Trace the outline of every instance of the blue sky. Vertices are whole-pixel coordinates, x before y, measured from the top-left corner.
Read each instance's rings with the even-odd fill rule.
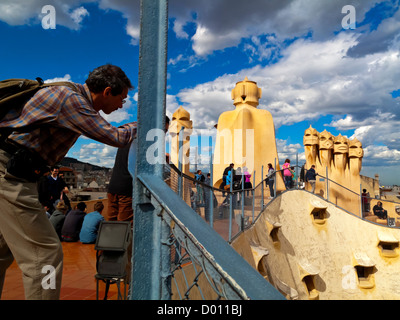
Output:
[[[221,112],[235,108],[229,94],[235,83],[247,77],[257,82],[264,92],[259,108],[270,111],[274,119],[279,156],[281,161],[287,157],[295,159],[297,152],[301,162],[304,157],[303,140],[304,130],[311,125],[320,132],[326,129],[335,135],[341,134],[362,141],[365,154],[362,174],[373,177],[376,172],[381,175],[381,184],[400,184],[400,54],[400,13],[398,0],[365,0],[361,1],[341,0],[328,1],[314,0],[250,0],[245,3],[235,0],[169,0],[169,32],[167,112],[169,116],[181,105],[190,111],[195,129],[210,133]],[[121,66],[136,86],[138,77],[139,29],[139,0],[68,0],[62,1],[40,0],[0,0],[0,78],[34,78],[39,76],[46,80],[62,79],[83,83],[91,70],[107,62]],[[116,149],[82,137],[67,155],[86,162],[112,167]],[[106,117],[112,124],[117,125],[136,120],[137,88],[130,93],[125,109]],[[44,29],[41,22],[45,15],[40,12],[45,5],[53,5],[56,10],[56,29]],[[348,15],[341,10],[348,4],[354,7],[356,15],[355,29],[343,29],[342,19]],[[192,139],[192,151],[196,149],[197,139]],[[203,163],[208,163],[207,153],[204,149]],[[202,144],[209,141],[204,137]]]

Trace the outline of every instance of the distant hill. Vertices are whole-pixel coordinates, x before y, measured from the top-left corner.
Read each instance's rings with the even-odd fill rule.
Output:
[[[111,169],[109,168],[97,166],[89,163],[82,162],[74,158],[66,157],[60,162],[61,167],[62,166],[64,166],[74,168],[81,168],[81,170],[86,171],[96,171],[100,170],[104,171],[108,171]]]

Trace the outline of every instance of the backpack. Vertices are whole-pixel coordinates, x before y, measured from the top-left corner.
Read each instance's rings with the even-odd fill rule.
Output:
[[[77,91],[77,89],[72,82],[57,82],[45,84],[41,78],[36,78],[36,80],[22,79],[9,79],[0,81],[0,123],[10,111],[16,112],[16,117],[20,115],[24,106],[34,94],[43,88],[51,86],[69,86],[72,90]],[[4,137],[16,129],[10,128],[1,128],[0,137]]]

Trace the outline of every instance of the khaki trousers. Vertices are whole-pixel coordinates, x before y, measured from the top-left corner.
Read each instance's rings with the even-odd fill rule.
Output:
[[[5,168],[10,156],[4,151],[0,149],[0,298],[4,282],[6,270],[15,259],[22,272],[26,300],[48,300],[59,299],[60,294],[63,262],[63,255],[61,243],[42,206],[39,202],[36,183],[32,183],[9,174]]]
[[[108,216],[107,221],[132,221],[133,219],[132,197],[125,196],[116,194],[107,193],[108,201]]]
[[[311,192],[314,193],[315,193],[316,181],[317,180],[311,180],[307,181],[310,183],[311,188]]]

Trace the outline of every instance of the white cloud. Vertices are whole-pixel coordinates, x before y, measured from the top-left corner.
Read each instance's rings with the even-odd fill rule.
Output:
[[[9,1],[5,1],[0,4],[0,20],[4,21],[10,25],[19,25],[23,24],[28,23],[30,19],[34,16],[31,12],[36,12],[38,15],[40,11],[33,9],[34,7],[30,6],[29,3],[24,5],[21,1],[15,1],[11,0]]]
[[[229,34],[218,34],[214,33],[204,25],[198,25],[195,35],[192,37],[193,45],[193,49],[197,55],[201,56],[205,56],[211,53],[215,50],[221,50],[225,48],[234,46],[240,42],[242,35],[239,31],[234,30],[230,30]]]
[[[384,158],[391,158],[393,162],[397,162],[396,163],[400,161],[400,151],[398,150],[391,150],[386,146],[370,146],[366,148],[365,147],[365,152],[369,155],[371,159],[376,159],[380,160]]]
[[[360,43],[355,46],[349,50],[348,55],[355,57],[359,57],[368,54],[387,51],[389,48],[398,46],[400,42],[400,36],[399,32],[400,28],[400,11],[397,11],[393,17],[383,20],[376,30],[374,30],[371,32],[365,32],[361,33],[360,39]]]
[[[185,23],[177,19],[176,19],[173,24],[173,30],[175,33],[177,37],[177,38],[182,39],[188,39],[189,37],[188,33],[184,31],[184,27]]]
[[[62,82],[71,82],[71,76],[68,74],[67,74],[62,77],[57,77],[52,79],[48,79],[44,81],[45,83]]]
[[[199,84],[193,88],[181,90],[176,97],[191,114],[194,125],[198,128],[210,128],[222,112],[234,109],[231,92],[236,82],[241,81],[247,76],[249,80],[256,81],[263,93],[259,108],[266,109],[272,113],[275,126],[290,125],[303,121],[312,121],[326,115],[334,115],[336,119],[326,126],[342,131],[354,130],[353,138],[357,137],[369,151],[379,143],[388,149],[379,153],[381,163],[392,163],[397,159],[400,148],[400,118],[399,99],[393,99],[390,93],[398,88],[400,81],[400,53],[392,49],[358,57],[346,57],[347,51],[358,43],[358,37],[353,33],[342,33],[334,38],[324,41],[315,41],[300,39],[281,51],[282,59],[272,65],[260,66],[242,70],[235,74],[228,74],[206,83]],[[279,156],[292,158],[298,147],[285,144],[278,144]],[[371,152],[367,152],[364,160],[367,165],[378,163],[369,159]],[[302,160],[303,155],[301,152],[298,159]]]
[[[196,25],[196,34],[192,37],[193,49],[198,55],[206,55],[214,51],[238,45],[243,38],[267,34],[275,34],[281,41],[288,38],[300,37],[312,32],[314,39],[321,40],[332,38],[334,33],[342,29],[341,23],[344,16],[341,9],[350,3],[346,0],[325,1],[315,0],[275,0],[271,1],[257,0],[247,1],[245,7],[242,0],[224,0],[211,2],[199,1],[195,3],[190,1],[182,0],[175,0],[170,3],[170,15],[177,18],[181,26],[193,21]],[[357,3],[356,9],[357,17],[357,22],[361,22],[368,11],[376,4],[385,0],[366,0]],[[194,19],[192,12],[197,13]]]
[[[256,0],[248,1],[244,7],[242,0],[200,1],[196,2],[184,0],[174,0],[169,2],[169,16],[175,20],[171,27],[179,39],[189,39],[189,35],[184,29],[187,24],[192,22],[197,30],[191,39],[193,49],[197,55],[202,56],[208,55],[214,51],[236,46],[245,38],[270,34],[274,34],[281,41],[303,36],[312,32],[314,40],[325,40],[333,37],[335,32],[342,30],[341,22],[343,18],[342,8],[350,3],[346,0],[325,1],[315,0]],[[80,4],[91,2],[97,3],[102,10],[117,10],[127,19],[126,32],[132,39],[132,44],[137,45],[139,38],[140,9],[138,0],[65,0],[61,4],[57,2],[53,5],[57,8],[57,23],[73,29],[79,29],[84,17],[90,13]],[[32,22],[39,23],[40,9],[49,2],[45,0],[3,0],[0,6],[0,19],[11,25],[19,25]],[[377,44],[386,43],[397,34],[393,32],[399,20],[395,18],[382,26],[382,32],[385,36],[372,34],[373,43]],[[385,0],[364,0],[357,3],[356,10],[358,23],[364,19],[366,13],[375,5]],[[364,44],[372,41],[367,34]]]
[[[102,144],[96,143],[91,143],[87,144],[83,144],[80,149],[80,150],[72,153],[72,156],[76,158],[80,161],[90,163],[94,165],[102,166],[110,168],[114,165],[117,148]]]
[[[290,144],[287,140],[280,139],[276,139],[278,155],[280,157],[277,159],[277,163],[279,159],[279,163],[283,164],[286,158],[290,159],[292,165],[296,165],[296,161],[298,158],[299,163],[298,164],[300,167],[305,159],[304,152],[304,147],[298,143],[294,144]]]
[[[345,130],[343,131],[352,130],[356,130],[355,136],[361,136],[373,127],[380,126],[393,121],[396,122],[394,114],[386,113],[382,113],[378,111],[370,115],[370,117],[358,121],[353,119],[353,116],[349,115],[346,115],[345,118],[333,121],[328,125],[325,126],[334,127],[340,130]]]
[[[268,36],[262,35],[264,36],[251,36],[251,43],[246,43],[244,46],[244,50],[249,56],[249,62],[251,63],[255,59],[259,61],[267,60],[270,61],[275,61],[279,56],[280,51],[282,48],[282,43],[280,43],[274,35],[266,35]]]
[[[108,122],[110,123],[113,122],[117,123],[128,122],[126,121],[130,118],[130,114],[127,111],[123,109],[118,109],[120,110],[114,111],[113,113],[106,115],[108,114],[105,114],[101,111],[99,112],[102,117]]]
[[[84,18],[84,17],[89,16],[89,12],[83,7],[79,7],[79,8],[74,9],[70,15],[72,19],[78,27],[80,25]]]
[[[202,63],[206,61],[206,60],[202,58],[195,55],[188,55],[180,54],[175,58],[170,58],[168,61],[168,65],[172,67],[179,65],[179,69],[176,69],[178,72],[183,73],[187,72],[190,69],[200,65]],[[181,63],[184,63],[188,66],[184,68],[181,67]]]
[[[393,150],[400,149],[400,123],[395,114],[375,112],[368,117],[362,120],[354,120],[352,116],[348,115],[341,119],[332,122],[327,126],[334,127],[339,130],[354,130],[354,134],[349,138],[353,139],[356,138],[362,142],[364,147],[373,146],[378,144],[382,144]]]
[[[46,15],[41,12],[44,5],[49,5],[49,1],[45,0],[32,0],[28,1],[22,0],[2,0],[0,4],[0,20],[12,25],[36,24],[40,24],[42,18]],[[84,17],[89,15],[88,11],[82,6],[78,6],[82,3],[88,3],[96,0],[67,0],[67,1],[51,3],[56,10],[56,24],[61,25],[74,30],[79,30],[83,21]]]
[[[352,58],[346,57],[347,50],[357,43],[357,38],[352,34],[343,33],[331,40],[316,42],[300,39],[282,51],[283,58],[278,62],[272,65],[264,67],[259,66],[242,70],[235,74],[230,74],[219,77],[213,81],[197,85],[193,88],[182,90],[176,95],[192,115],[195,122],[199,127],[206,128],[206,122],[217,118],[223,112],[234,108],[231,98],[231,92],[236,82],[241,81],[247,76],[249,80],[256,81],[263,93],[259,108],[266,109],[273,114],[275,126],[290,125],[305,120],[311,120],[327,114],[338,115],[349,114],[356,121],[368,118],[372,114],[371,110],[379,110],[384,114],[399,114],[399,110],[389,93],[397,88],[400,80],[400,55],[396,52],[377,53],[360,58]]]
[[[178,102],[175,96],[167,94],[166,101],[166,115],[170,117],[170,120],[172,120],[172,115],[179,107],[179,106]]]
[[[170,58],[168,62],[169,65],[175,65],[184,60],[185,58],[183,54],[179,54],[176,58]]]
[[[370,166],[372,165],[381,167],[388,166],[398,165],[400,161],[400,150],[391,149],[386,146],[380,146],[372,145],[364,149],[364,156],[363,165]]]
[[[131,40],[131,44],[134,45],[138,45],[139,43],[140,33],[140,29],[136,26],[128,24],[126,28],[127,34],[132,38]]]

